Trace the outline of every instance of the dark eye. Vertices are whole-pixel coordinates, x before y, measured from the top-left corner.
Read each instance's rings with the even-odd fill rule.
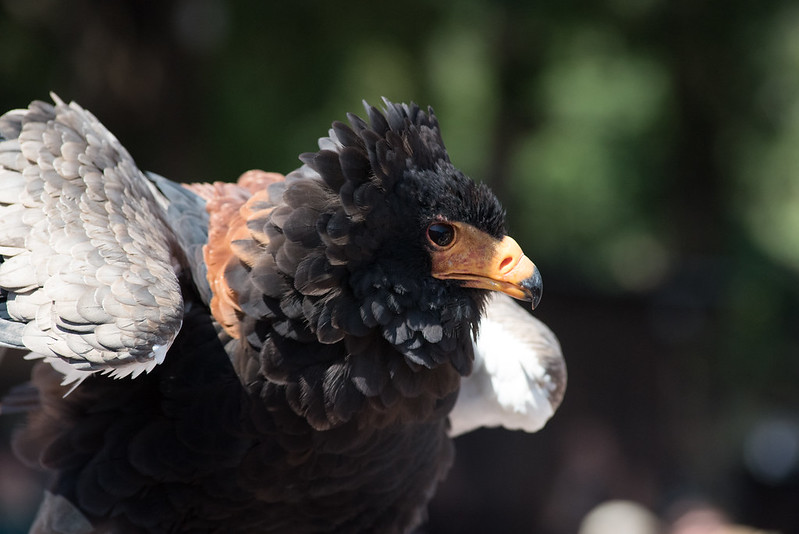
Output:
[[[430,225],[427,230],[428,239],[434,244],[441,247],[445,247],[451,244],[455,236],[455,230],[453,226],[449,224],[436,222]]]

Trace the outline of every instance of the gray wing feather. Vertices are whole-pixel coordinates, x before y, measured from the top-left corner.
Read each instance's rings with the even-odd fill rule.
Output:
[[[60,495],[45,491],[44,499],[38,511],[29,534],[92,534],[96,531],[86,517],[67,499]]]
[[[193,253],[202,232],[195,229],[193,236],[176,238],[172,222],[206,216],[201,203],[198,214],[172,207],[160,189],[181,189],[162,178],[158,189],[139,171],[130,155],[93,115],[76,104],[66,104],[53,95],[55,105],[36,101],[25,110],[15,110],[0,117],[0,322],[0,345],[26,348],[55,362],[60,359],[79,371],[108,371],[117,377],[150,369],[162,358],[180,328],[183,314],[183,301],[176,273],[184,264],[186,249]],[[198,203],[187,190],[182,201],[197,211]]]
[[[208,224],[209,216],[205,208],[205,200],[195,193],[180,185],[152,172],[147,172],[146,176],[168,202],[165,207],[167,220],[175,235],[181,250],[186,255],[186,263],[191,270],[192,279],[205,305],[210,305],[212,294],[207,278],[207,268],[204,261],[202,250],[208,239]]]

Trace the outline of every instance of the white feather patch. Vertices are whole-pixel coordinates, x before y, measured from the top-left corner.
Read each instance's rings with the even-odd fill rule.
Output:
[[[59,357],[53,356],[47,356],[33,352],[27,354],[23,357],[28,360],[41,359],[52,366],[55,370],[63,375],[62,386],[72,386],[65,392],[64,398],[73,391],[88,377],[96,373],[107,375],[115,379],[119,379],[127,377],[134,379],[143,373],[149,373],[158,365],[163,363],[173,340],[168,344],[154,346],[151,358],[141,362],[137,361],[122,365],[97,369],[91,369],[88,362],[72,363],[66,361]]]
[[[545,357],[550,360],[561,357],[560,347],[554,335],[544,324],[522,310],[525,315],[516,315],[507,321],[504,316],[493,313],[490,308],[488,315],[481,321],[479,338],[474,342],[475,360],[472,374],[463,380],[457,402],[450,416],[451,426],[450,435],[454,437],[481,427],[495,427],[500,426],[513,430],[532,432],[539,431],[554,413],[551,397],[559,387],[543,362]]]

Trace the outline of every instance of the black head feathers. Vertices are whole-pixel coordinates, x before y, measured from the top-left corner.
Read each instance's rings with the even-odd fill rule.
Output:
[[[415,104],[396,104],[385,99],[385,114],[364,102],[370,123],[348,113],[350,125],[335,121],[328,137],[320,140],[320,152],[302,154],[300,158],[308,167],[291,174],[306,176],[313,170],[333,191],[338,192],[345,213],[354,223],[365,220],[367,215],[390,205],[395,212],[382,216],[398,222],[413,216],[418,220],[442,216],[454,221],[466,222],[498,238],[505,234],[504,211],[493,193],[485,186],[474,183],[451,163],[442,139],[438,122],[431,108],[425,113]],[[387,225],[385,220],[379,223],[384,229]]]
[[[469,373],[473,356],[471,338],[478,322],[486,291],[431,277],[430,247],[425,237],[428,226],[436,220],[465,222],[498,239],[504,234],[504,211],[488,188],[474,183],[450,163],[433,110],[424,113],[417,105],[394,104],[386,100],[384,113],[367,105],[368,122],[349,114],[349,125],[335,121],[327,137],[319,140],[320,151],[301,155],[304,166],[286,176],[285,189],[275,190],[271,199],[275,207],[248,221],[248,228],[269,254],[250,272],[252,293],[241,295],[240,300],[256,302],[260,350],[264,354],[265,368],[272,380],[293,381],[292,374],[308,372],[310,362],[325,359],[324,366],[341,357],[353,363],[347,371],[359,373],[351,382],[363,395],[380,395],[387,388],[423,389],[424,375],[416,372],[420,368],[440,370],[432,377],[437,399],[457,391],[457,375]],[[332,347],[321,352],[317,347],[305,359],[301,345],[313,340]],[[388,380],[388,376],[413,376],[414,387]],[[279,356],[286,351],[290,343],[293,363]],[[398,364],[411,372],[398,374]],[[313,382],[323,384],[325,378],[313,378]],[[324,377],[321,368],[313,376]]]

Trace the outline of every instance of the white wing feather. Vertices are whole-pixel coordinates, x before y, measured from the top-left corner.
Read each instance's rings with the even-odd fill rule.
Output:
[[[27,349],[48,361],[65,374],[65,382],[78,382],[91,372],[104,372],[116,377],[136,375],[160,363],[182,324],[183,302],[175,268],[181,261],[175,258],[176,239],[169,226],[168,202],[140,170],[116,138],[91,114],[74,103],[66,104],[53,94],[55,105],[37,101],[24,110],[15,110],[0,117],[0,344]]]
[[[504,294],[492,293],[475,343],[475,360],[472,374],[463,380],[456,404],[450,415],[451,428],[450,435],[454,437],[482,427],[501,427],[529,432],[538,431],[554,413],[563,396],[566,382],[566,369],[559,343],[551,330]]]

